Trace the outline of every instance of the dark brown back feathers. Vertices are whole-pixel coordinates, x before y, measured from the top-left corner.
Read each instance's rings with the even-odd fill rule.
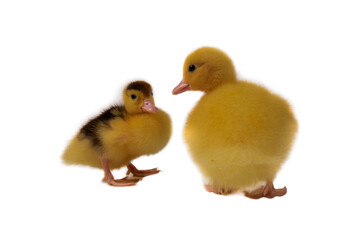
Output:
[[[80,134],[79,135],[80,139],[86,138],[90,139],[94,147],[101,148],[102,144],[100,139],[98,135],[98,129],[102,126],[109,127],[109,121],[112,120],[116,118],[125,118],[127,112],[124,106],[116,105],[107,109],[101,113],[101,114],[94,118],[89,120],[80,130]]]

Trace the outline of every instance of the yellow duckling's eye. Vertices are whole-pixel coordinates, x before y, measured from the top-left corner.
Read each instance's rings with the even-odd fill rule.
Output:
[[[195,65],[191,64],[190,66],[189,64],[188,71],[191,72],[195,71],[196,67]]]
[[[135,94],[131,94],[131,97],[134,101],[136,99],[136,95]]]

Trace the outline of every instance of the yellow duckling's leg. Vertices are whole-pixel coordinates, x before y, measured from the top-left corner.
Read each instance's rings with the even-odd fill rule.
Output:
[[[109,160],[105,158],[102,158],[101,161],[102,166],[104,170],[105,178],[104,176],[104,181],[106,181],[109,185],[116,186],[132,186],[134,185],[139,181],[143,179],[140,177],[130,177],[126,176],[125,178],[115,180],[113,176],[109,167]]]
[[[275,189],[273,183],[269,181],[268,181],[265,186],[261,186],[261,187],[253,191],[249,192],[245,191],[245,196],[254,199],[258,199],[264,197],[270,198],[274,198],[276,196],[281,197],[279,196],[284,196],[287,192],[287,188],[285,187],[281,189]]]
[[[144,177],[155,174],[159,173],[161,171],[156,168],[145,170],[139,170],[131,163],[130,162],[127,166],[128,169],[127,174],[128,176],[131,172],[133,176],[138,177]]]

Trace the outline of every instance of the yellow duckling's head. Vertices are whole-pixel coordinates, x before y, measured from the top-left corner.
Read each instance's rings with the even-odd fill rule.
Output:
[[[124,89],[123,94],[123,98],[125,106],[127,112],[131,114],[142,113],[146,112],[147,113],[155,113],[159,110],[158,109],[155,105],[152,89],[151,85],[144,81],[136,81],[132,82]]]
[[[197,90],[201,91],[208,92],[225,83],[230,82],[236,81],[236,73],[231,59],[222,51],[218,49],[210,47],[202,47],[189,54],[186,59],[183,68],[183,80],[174,89],[172,93],[177,94],[190,90]]]

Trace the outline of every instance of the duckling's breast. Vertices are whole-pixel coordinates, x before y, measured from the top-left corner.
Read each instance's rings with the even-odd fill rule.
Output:
[[[170,138],[171,134],[171,121],[169,115],[160,109],[157,113],[147,113],[135,115],[128,119],[129,137],[127,147],[129,154],[136,156],[154,154],[158,152],[166,146]]]
[[[189,115],[184,130],[184,136],[193,159],[207,177],[211,179],[222,179],[226,182],[232,182],[242,174],[248,174],[262,175],[267,178],[273,178],[281,164],[285,159],[291,147],[297,127],[296,121],[289,106],[285,100],[262,87],[248,82],[237,82],[224,85],[203,96]],[[259,166],[256,171],[253,166]],[[255,180],[258,176],[253,176]]]
[[[115,119],[110,122],[108,127],[104,127],[100,132],[101,139],[104,146],[103,149],[103,156],[112,160],[110,167],[117,168],[126,165],[132,160],[143,155],[155,154],[167,145],[171,135],[171,121],[169,116],[164,111],[160,110],[156,113],[148,113],[132,115],[128,115],[125,120],[123,119]]]

